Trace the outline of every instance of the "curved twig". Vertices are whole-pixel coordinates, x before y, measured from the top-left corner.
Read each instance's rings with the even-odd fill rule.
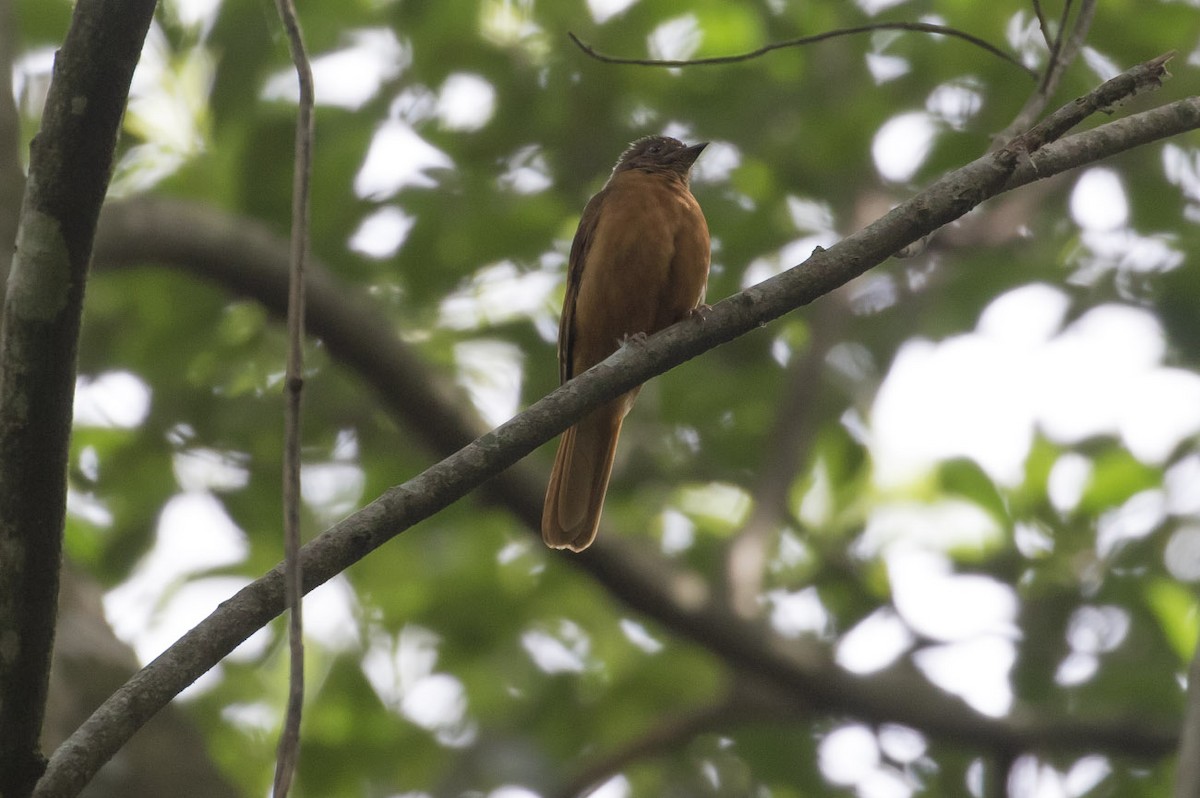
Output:
[[[962,39],[996,56],[1020,69],[1033,79],[1038,79],[1037,72],[994,45],[976,36],[954,28],[937,24],[916,22],[885,22],[839,29],[768,44],[749,52],[735,55],[676,60],[640,59],[611,56],[600,52],[580,39],[573,32],[568,32],[569,38],[585,53],[595,59],[606,63],[661,67],[703,66],[736,63],[751,60],[776,50],[805,45],[839,37],[882,30],[896,30],[925,32]]]

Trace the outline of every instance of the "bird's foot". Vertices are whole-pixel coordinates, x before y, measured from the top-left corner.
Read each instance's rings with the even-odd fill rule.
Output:
[[[697,318],[701,321],[704,321],[712,310],[712,306],[705,303],[702,303],[688,311],[686,318]]]
[[[646,332],[643,331],[625,335],[621,340],[621,347],[630,346],[641,347],[646,343],[648,336]]]

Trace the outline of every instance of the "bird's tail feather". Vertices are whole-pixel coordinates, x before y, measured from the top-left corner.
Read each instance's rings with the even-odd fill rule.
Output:
[[[542,519],[542,533],[545,543],[552,548],[566,548],[577,552],[586,549],[595,540],[604,500],[612,471],[619,434],[628,405],[623,397],[591,413],[564,433],[551,474]]]

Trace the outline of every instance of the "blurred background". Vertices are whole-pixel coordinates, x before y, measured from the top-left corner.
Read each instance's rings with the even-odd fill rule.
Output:
[[[594,796],[989,796],[1164,795],[1175,772],[1169,742],[1182,717],[1184,675],[1197,640],[1200,566],[1200,298],[1200,142],[1193,132],[999,197],[939,234],[918,257],[892,261],[815,303],[651,381],[624,427],[600,541],[711,608],[727,628],[863,678],[889,672],[952,697],[952,711],[974,719],[1122,720],[1107,744],[1045,736],[1031,747],[951,735],[824,698],[785,706],[755,690],[725,650],[632,607],[578,557],[545,549],[528,521],[554,454],[549,443],[519,467],[534,499],[498,482],[407,532],[306,599],[308,693],[296,796]],[[714,238],[709,303],[795,265],[986,150],[1038,85],[1027,71],[961,39],[883,30],[780,51],[741,64],[670,69],[601,64],[573,46],[568,30],[606,54],[659,59],[730,55],[789,38],[881,21],[936,22],[980,36],[1039,73],[1049,53],[1031,1],[891,0],[566,0],[310,0],[299,7],[318,81],[312,249],[316,267],[305,411],[303,480],[307,535],[313,535],[460,446],[463,430],[486,431],[557,386],[555,343],[567,253],[581,211],[629,140],[654,132],[709,143],[692,180]],[[269,0],[163,0],[136,74],[88,295],[79,367],[64,586],[48,747],[62,739],[116,686],[234,592],[279,561],[284,292],[296,89],[285,44]],[[266,795],[286,696],[286,638],[277,620],[194,685],[105,771],[88,795]],[[1133,113],[1198,91],[1200,19],[1193,1],[1104,2],[1050,109],[1135,64],[1175,48],[1174,80],[1117,112]],[[0,0],[0,29],[19,122],[4,147],[26,155],[72,6],[63,0]],[[15,220],[19,195],[5,193],[0,215]],[[1063,0],[1041,3],[1056,31]]]

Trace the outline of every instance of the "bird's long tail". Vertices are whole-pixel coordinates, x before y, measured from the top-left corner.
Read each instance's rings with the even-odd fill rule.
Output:
[[[552,548],[565,548],[578,552],[587,548],[595,539],[604,500],[609,482],[622,423],[632,399],[629,394],[594,411],[563,434],[549,481],[542,519],[542,533],[545,543]]]

